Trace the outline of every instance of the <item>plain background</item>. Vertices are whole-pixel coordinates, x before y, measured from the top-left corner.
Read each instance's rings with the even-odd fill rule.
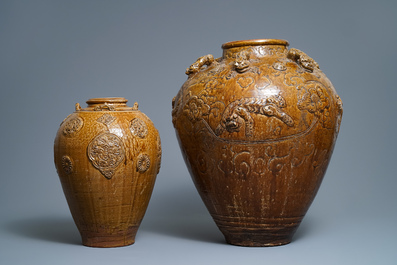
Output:
[[[219,1],[9,1],[0,0],[0,57],[1,119],[0,234],[0,264],[257,264],[397,264],[397,194],[396,160],[397,68],[397,1],[353,1],[349,0],[317,1],[265,1],[261,0]],[[301,49],[316,60],[332,82],[344,103],[344,117],[333,157],[320,190],[291,244],[272,248],[246,248],[227,245],[197,194],[180,153],[171,120],[171,100],[186,79],[185,69],[199,57],[210,53],[217,57],[221,55],[221,43],[254,38],[286,38],[292,47]],[[84,106],[86,99],[105,96],[126,97],[131,105],[138,100],[141,110],[150,117],[160,132],[163,148],[162,168],[158,176],[152,198],[134,245],[122,248],[106,249],[89,248],[80,245],[80,237],[69,212],[53,162],[53,141],[61,121],[74,110],[74,104],[78,102]]]

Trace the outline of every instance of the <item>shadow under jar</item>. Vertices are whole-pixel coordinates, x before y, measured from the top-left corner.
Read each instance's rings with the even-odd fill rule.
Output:
[[[339,130],[343,111],[342,102],[331,83],[313,59],[298,49],[288,49],[288,42],[284,40],[270,39],[258,39],[230,42],[223,44],[223,56],[217,59],[210,55],[201,57],[185,71],[188,77],[172,103],[172,119],[184,159],[197,189],[208,210],[229,244],[244,246],[277,246],[289,243],[318,191],[331,157]]]

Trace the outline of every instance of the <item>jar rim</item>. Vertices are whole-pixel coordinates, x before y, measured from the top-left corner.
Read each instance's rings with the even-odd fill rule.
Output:
[[[105,97],[101,98],[92,98],[86,101],[87,104],[98,104],[111,103],[115,104],[116,103],[126,103],[129,101],[126,98],[122,97]]]
[[[250,40],[241,40],[237,41],[227,42],[222,45],[222,49],[227,49],[236,47],[247,46],[269,45],[280,45],[289,46],[289,42],[285,40],[281,39],[252,39]]]

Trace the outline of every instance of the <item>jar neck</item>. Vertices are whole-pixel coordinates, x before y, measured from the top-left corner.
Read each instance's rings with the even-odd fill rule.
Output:
[[[127,111],[131,110],[138,109],[137,103],[135,103],[134,107],[128,107],[126,103],[128,102],[128,100],[122,97],[108,97],[106,98],[93,98],[86,101],[87,105],[87,107],[82,109],[78,109],[81,111]]]
[[[222,45],[224,59],[253,59],[271,56],[285,56],[288,50],[287,48],[289,44],[286,40],[272,39],[256,39],[254,40],[248,40],[229,42]],[[245,57],[247,58],[240,58]]]

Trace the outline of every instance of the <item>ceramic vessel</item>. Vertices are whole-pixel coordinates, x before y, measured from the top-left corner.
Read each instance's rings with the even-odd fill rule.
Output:
[[[314,60],[300,50],[287,48],[289,43],[285,40],[269,39],[228,42],[223,45],[223,56],[215,60],[211,54],[201,57],[186,70],[188,78],[173,101],[172,119],[183,156],[198,191],[206,206],[228,243],[243,246],[275,246],[289,243],[318,191],[330,159],[339,130],[342,114],[342,102],[331,83]]]
[[[87,101],[88,107],[82,108],[76,103],[76,111],[67,117],[60,126],[55,139],[54,150],[55,164],[71,213],[79,231],[84,245],[94,247],[115,247],[129,245],[134,243],[136,233],[146,211],[160,166],[161,160],[161,146],[159,134],[151,121],[146,115],[139,111],[137,102],[133,107],[126,106],[127,100],[123,98],[94,98]]]

